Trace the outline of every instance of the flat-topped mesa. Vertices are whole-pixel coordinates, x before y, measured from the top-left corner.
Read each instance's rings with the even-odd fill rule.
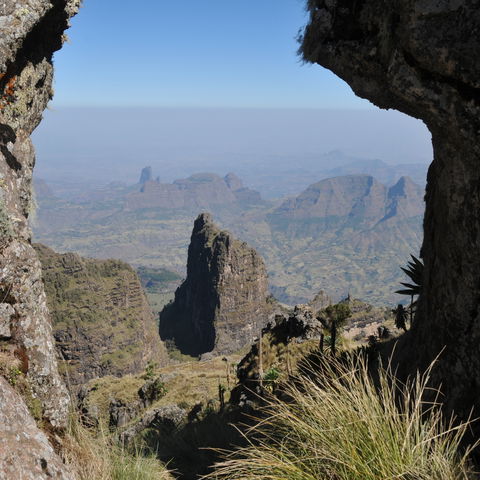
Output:
[[[142,171],[140,182],[141,186],[140,191],[133,192],[127,195],[125,209],[130,210],[135,210],[151,208],[174,209],[186,209],[193,210],[208,209],[225,205],[234,206],[245,206],[262,203],[262,199],[258,192],[243,186],[242,181],[231,172],[223,178],[213,173],[196,173],[185,179],[178,179],[171,183],[162,183],[153,179],[150,167],[146,167]]]
[[[43,245],[35,244],[35,248],[40,258],[49,309],[51,313],[53,330],[59,357],[63,359],[61,372],[74,390],[91,379],[111,375],[118,376],[142,372],[150,361],[164,366],[168,360],[166,350],[159,337],[154,316],[149,306],[136,272],[126,263],[116,260],[102,260],[85,258],[73,253],[60,254]]]
[[[262,327],[266,325],[272,309],[268,288],[266,268],[260,255],[245,243],[234,238],[230,233],[220,230],[213,222],[209,213],[203,213],[195,220],[188,252],[187,275],[186,279],[176,292],[174,302],[166,306],[160,315],[160,333],[163,340],[172,340],[183,353],[197,355],[212,351],[221,354],[227,354],[238,350],[258,336]]]
[[[434,157],[428,175],[422,256],[425,265],[422,290],[409,344],[411,352],[407,355],[412,371],[418,366],[427,367],[442,351],[433,374],[434,381],[448,392],[444,399],[447,406],[461,416],[470,417],[472,404],[480,410],[480,223],[478,213],[480,209],[479,133],[480,129],[480,61],[476,53],[480,48],[480,10],[477,2],[462,0],[408,0],[393,2],[370,0],[351,2],[344,0],[309,0],[310,19],[302,39],[301,53],[306,61],[315,62],[331,70],[349,83],[354,92],[383,108],[394,108],[424,121],[432,134]]]

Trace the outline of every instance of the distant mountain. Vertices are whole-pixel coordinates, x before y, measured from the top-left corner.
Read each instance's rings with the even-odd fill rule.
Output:
[[[297,197],[286,201],[265,218],[271,231],[273,251],[266,253],[257,245],[266,258],[282,256],[285,260],[285,272],[279,270],[272,273],[272,283],[277,287],[276,291],[282,300],[303,300],[314,287],[321,287],[337,299],[350,293],[378,303],[381,298],[393,302],[398,299],[393,292],[402,275],[398,267],[404,263],[410,253],[417,253],[422,239],[423,199],[424,190],[407,177],[401,177],[395,185],[388,187],[367,175],[350,175],[323,180],[310,186]],[[283,295],[278,289],[284,285]]]
[[[374,177],[367,175],[348,175],[323,180],[310,186],[296,198],[286,200],[274,212],[271,216],[273,222],[276,217],[293,221],[301,219],[322,219],[321,224],[328,228],[333,224],[339,223],[350,225],[353,221],[357,228],[361,226],[365,228],[371,227],[389,218],[396,217],[406,218],[421,215],[423,211],[422,205],[423,189],[414,183],[407,177],[403,177],[393,186],[389,188],[377,181]]]
[[[213,173],[199,173],[184,179],[176,180],[172,183],[162,183],[157,180],[151,180],[151,171],[142,170],[140,191],[132,192],[126,196],[125,210],[135,210],[147,208],[176,209],[208,209],[215,205],[236,204],[260,204],[262,200],[259,193],[244,187],[240,179],[231,172],[223,178]]]
[[[151,166],[147,166],[142,169],[140,176],[139,183],[143,185],[144,184],[147,182],[152,180],[153,178],[152,172],[152,168]]]
[[[357,174],[367,174],[373,176],[379,181],[387,185],[391,185],[397,182],[401,177],[406,176],[410,177],[414,182],[420,185],[425,185],[426,181],[426,174],[428,165],[422,164],[403,164],[391,165],[387,164],[381,160],[375,159],[370,160],[356,160],[329,170],[324,170],[323,174],[329,177],[343,176]]]
[[[341,151],[335,150],[319,155],[303,158],[299,161],[293,156],[287,164],[284,158],[279,158],[275,165],[273,158],[266,166],[258,165],[254,174],[246,171],[242,171],[243,176],[253,188],[259,190],[264,198],[277,198],[287,195],[295,195],[306,188],[312,183],[312,179],[320,180],[338,176],[364,174],[372,176],[385,185],[390,186],[394,184],[403,176],[407,176],[420,186],[426,185],[426,179],[428,164],[424,163],[400,164],[389,164],[379,159],[362,158],[348,155]]]
[[[47,195],[38,194],[39,206],[34,233],[36,239],[61,251],[73,251],[98,258],[119,258],[133,265],[151,268],[166,268],[184,276],[192,220],[202,211],[208,209],[215,217],[220,228],[227,229],[238,238],[246,241],[265,258],[271,291],[282,301],[290,304],[303,303],[322,289],[336,301],[350,293],[356,297],[376,304],[395,303],[402,299],[394,292],[404,277],[399,267],[405,263],[411,253],[418,254],[422,239],[423,199],[424,189],[407,177],[402,177],[392,185],[386,185],[370,175],[359,174],[324,179],[310,185],[294,197],[277,202],[247,202],[242,196],[249,198],[253,191],[244,187],[240,179],[232,174],[222,177],[212,174],[199,174],[168,184],[152,180],[149,173],[144,184],[104,187],[101,195],[85,192],[81,201],[69,202]],[[155,291],[159,306],[174,293],[170,290]]]

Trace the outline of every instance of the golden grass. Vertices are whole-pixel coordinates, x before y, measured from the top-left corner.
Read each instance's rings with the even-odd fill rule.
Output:
[[[229,398],[229,393],[236,383],[236,365],[242,357],[236,354],[225,357],[217,357],[207,361],[182,363],[156,369],[153,373],[154,378],[161,375],[165,380],[166,394],[148,408],[154,408],[176,403],[187,410],[193,408],[196,404],[201,403],[205,406],[212,401],[218,400],[218,387],[219,383],[227,387],[226,402]],[[133,403],[139,400],[138,391],[146,380],[144,373],[136,375],[126,375],[120,378],[110,376],[90,381],[88,385],[94,389],[89,393],[87,401],[89,405],[94,405],[99,409],[101,423],[104,428],[108,427],[109,406],[112,398],[127,403]],[[222,360],[227,357],[227,361]]]
[[[62,453],[65,462],[77,476],[78,480],[172,480],[173,478],[165,467],[151,454],[140,451],[129,451],[118,444],[112,436],[108,436],[102,432],[94,433],[83,426],[76,416],[72,416],[67,434],[64,439],[62,446]]]
[[[366,361],[363,357],[352,359],[343,364],[330,358],[321,362],[321,373],[312,374],[286,386],[285,392],[293,400],[288,403],[272,398],[268,401],[265,418],[246,433],[250,444],[227,455],[224,461],[216,465],[214,472],[203,478],[222,480],[287,480],[463,480],[474,478],[467,459],[473,447],[468,447],[460,453],[460,444],[470,424],[462,422],[457,426],[443,417],[439,403],[426,403],[422,399],[427,391],[428,373],[405,385],[400,384],[388,369],[380,369],[378,381],[374,383],[369,375]]]

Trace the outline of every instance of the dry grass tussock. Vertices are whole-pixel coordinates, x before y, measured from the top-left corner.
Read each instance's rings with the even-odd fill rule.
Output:
[[[139,450],[131,452],[121,447],[112,437],[101,432],[95,434],[81,424],[77,416],[73,415],[70,422],[69,431],[63,442],[63,456],[66,463],[77,475],[78,480],[172,480],[173,478],[165,467],[157,460],[153,454],[147,454]]]
[[[225,458],[206,479],[229,480],[324,480],[465,480],[474,478],[468,459],[474,446],[461,449],[462,440],[469,427],[469,422],[458,425],[444,418],[438,402],[423,402],[428,389],[429,372],[406,385],[400,384],[388,369],[381,369],[376,383],[371,379],[365,358],[360,357],[343,363],[329,359],[322,361],[321,372],[302,377],[299,382],[287,385],[284,390],[293,400],[287,403],[275,398],[269,400],[264,417],[247,433],[248,446],[226,454]]]

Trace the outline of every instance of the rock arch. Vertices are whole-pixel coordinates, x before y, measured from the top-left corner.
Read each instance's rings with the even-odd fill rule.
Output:
[[[480,383],[480,153],[480,63],[478,56],[480,44],[480,12],[477,2],[466,0],[309,0],[310,20],[301,39],[301,53],[306,61],[320,64],[347,81],[356,94],[371,101],[380,108],[393,108],[424,121],[432,135],[434,158],[428,174],[422,255],[425,265],[424,290],[408,347],[416,361],[415,365],[425,366],[444,349],[434,376],[449,394],[445,398],[447,407],[467,415],[475,402],[479,407]]]

